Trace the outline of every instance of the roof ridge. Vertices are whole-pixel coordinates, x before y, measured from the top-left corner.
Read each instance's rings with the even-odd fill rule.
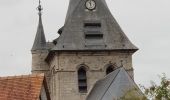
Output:
[[[106,90],[105,91],[100,100],[102,100],[102,99],[106,93],[108,89],[109,89],[112,84],[110,84]],[[111,82],[112,83],[113,83],[118,74],[119,74],[120,70],[119,70],[116,75]],[[121,68],[122,67],[118,68],[115,70],[121,69]]]
[[[117,67],[113,70],[115,71],[121,68],[122,68],[122,66],[118,67]],[[108,75],[104,76],[101,80],[105,79],[109,74],[111,74],[110,72]],[[123,68],[124,68],[125,67],[123,67]]]
[[[12,76],[0,77],[0,80],[6,80],[4,79],[9,80],[15,78],[15,79],[18,78],[18,79],[21,78],[31,77],[29,78],[38,77],[44,77],[44,73],[39,73],[41,74],[36,74],[22,75]]]

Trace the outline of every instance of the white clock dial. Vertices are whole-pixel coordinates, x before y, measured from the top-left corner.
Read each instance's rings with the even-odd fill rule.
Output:
[[[96,8],[96,4],[94,0],[90,0],[86,1],[86,8],[90,10],[94,10]]]

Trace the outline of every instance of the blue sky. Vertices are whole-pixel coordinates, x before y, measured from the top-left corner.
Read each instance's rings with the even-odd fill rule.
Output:
[[[113,15],[129,38],[140,50],[136,52],[133,56],[133,64],[135,71],[135,81],[139,84],[148,85],[151,80],[159,81],[158,74],[165,73],[170,78],[170,31],[170,0],[106,0],[111,11]],[[39,0],[0,0],[0,47],[1,45],[0,54],[0,76],[8,76],[15,75],[30,74],[31,68],[31,54],[30,50],[32,46],[34,39],[37,27],[38,21],[38,17],[36,9]],[[46,37],[48,41],[51,41],[57,37],[57,30],[62,26],[63,26],[68,6],[69,0],[42,0],[43,9],[43,21],[45,32]]]

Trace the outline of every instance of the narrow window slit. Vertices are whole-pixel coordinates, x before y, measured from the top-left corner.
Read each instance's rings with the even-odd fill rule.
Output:
[[[79,92],[82,93],[87,93],[87,83],[86,70],[85,69],[81,67],[78,71],[78,84]]]

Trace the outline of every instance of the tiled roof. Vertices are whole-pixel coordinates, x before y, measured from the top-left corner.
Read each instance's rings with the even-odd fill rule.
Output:
[[[39,98],[40,93],[44,78],[44,74],[35,74],[37,75],[32,75],[18,76],[4,77],[0,77],[0,100],[38,100]]]

